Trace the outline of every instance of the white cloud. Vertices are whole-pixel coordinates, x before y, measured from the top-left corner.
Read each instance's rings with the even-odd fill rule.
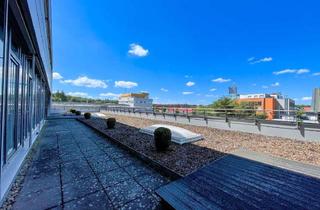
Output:
[[[212,89],[208,90],[212,92],[218,90],[215,88],[210,88]]]
[[[192,78],[192,76],[190,75],[186,75],[183,77],[188,78]]]
[[[213,79],[212,82],[223,83],[232,81],[231,80],[231,79],[217,78],[218,79]]]
[[[121,95],[119,94],[109,92],[107,93],[100,93],[99,96],[102,97],[113,99],[119,99],[117,98]]]
[[[168,89],[163,88],[159,89],[164,92],[168,92]]]
[[[268,86],[264,85],[261,87],[264,89],[268,89]]]
[[[310,70],[308,69],[283,69],[285,70],[276,71],[278,72],[273,72],[273,74],[277,75],[294,73],[297,74],[301,74],[310,72]]]
[[[306,96],[307,97],[302,97],[301,100],[304,101],[308,101],[312,100],[312,97]]]
[[[69,92],[65,94],[68,95],[78,97],[88,97],[89,96],[88,93],[82,92]]]
[[[66,80],[62,81],[62,83],[73,84],[71,85],[87,87],[92,88],[107,88],[108,86],[103,80],[91,79],[86,76],[81,76],[74,80]]]
[[[148,49],[144,49],[141,45],[133,43],[131,45],[130,43],[130,48],[128,52],[131,55],[141,57],[147,56],[149,54],[149,50]]]
[[[143,93],[149,93],[149,91],[143,90],[139,92]]]
[[[182,92],[183,95],[189,95],[193,94],[193,92]]]
[[[52,76],[54,80],[58,80],[63,79],[63,78],[60,73],[56,72],[53,72]]]
[[[264,62],[271,62],[273,60],[272,57],[266,57],[258,59],[254,58],[256,57],[252,57],[248,59],[248,61],[250,64],[254,64]]]
[[[127,81],[115,81],[115,87],[126,88],[130,89],[129,88],[137,87],[139,85],[135,82]]]
[[[299,71],[298,69],[296,73],[299,74],[308,73],[311,71],[308,69],[299,69]]]
[[[185,85],[190,87],[195,85],[195,82],[190,81],[186,83],[187,84]]]
[[[315,72],[317,73],[313,73],[313,76],[320,76],[320,72]]]
[[[215,95],[211,94],[206,94],[205,97],[217,97]]]
[[[250,59],[249,57],[247,61],[250,62],[256,59],[254,58],[256,57],[250,57]]]
[[[280,83],[278,82],[276,82],[270,85],[273,87],[281,86],[280,85]]]

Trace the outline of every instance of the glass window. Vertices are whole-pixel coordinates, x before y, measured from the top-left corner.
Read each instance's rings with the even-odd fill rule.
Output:
[[[16,118],[17,96],[17,82],[19,67],[18,63],[12,58],[11,58],[9,63],[7,83],[7,104],[6,125],[6,150],[8,158],[11,155],[15,148],[15,143],[16,135],[15,130],[16,126]]]

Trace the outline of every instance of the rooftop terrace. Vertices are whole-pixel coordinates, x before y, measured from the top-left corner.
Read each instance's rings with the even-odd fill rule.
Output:
[[[154,147],[152,136],[139,132],[139,128],[161,122],[162,121],[107,113],[103,116],[101,113],[90,119],[74,116],[53,116],[48,119],[44,127],[20,171],[3,205],[4,209],[38,209],[164,209],[169,205],[178,209],[194,209],[198,207],[205,209],[209,206],[226,209],[235,209],[242,207],[271,207],[275,205],[281,207],[294,207],[314,209],[320,206],[317,200],[320,186],[319,174],[320,144],[315,142],[307,142],[240,132],[222,130],[200,126],[180,124],[166,121],[166,124],[176,125],[204,135],[204,140],[183,145],[172,144],[167,152],[157,153]],[[103,117],[114,117],[118,120],[114,129],[107,129]],[[305,196],[299,197],[301,193],[307,192]],[[312,205],[306,206],[309,201]],[[274,202],[273,198],[279,199]]]
[[[3,208],[24,209],[60,209],[120,209],[135,209],[139,208],[152,209],[159,207],[160,198],[154,194],[154,190],[168,182],[168,179],[164,177],[130,154],[109,141],[92,130],[74,119],[56,119],[54,120],[48,120],[46,125],[33,149],[33,153],[29,155],[29,161],[26,162],[4,204]]]

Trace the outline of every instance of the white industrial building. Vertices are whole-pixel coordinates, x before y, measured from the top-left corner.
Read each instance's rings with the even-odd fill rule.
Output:
[[[118,104],[134,108],[152,108],[152,104],[153,100],[149,98],[149,94],[147,93],[127,93],[125,94],[121,94],[118,101]]]

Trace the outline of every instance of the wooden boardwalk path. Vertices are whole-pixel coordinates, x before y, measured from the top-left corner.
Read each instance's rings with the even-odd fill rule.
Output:
[[[226,156],[185,177],[160,188],[157,191],[158,195],[167,203],[175,209],[320,209],[320,179],[316,178],[316,174],[320,174],[320,168],[290,161],[287,162],[283,159],[279,159],[280,167],[277,167],[277,158],[264,155],[260,156],[255,153],[250,153],[238,152],[242,156],[232,155]],[[304,165],[307,172],[311,172],[310,176],[296,172],[296,171],[303,172]],[[252,159],[259,157],[259,162]],[[295,169],[295,171],[285,169],[286,168]]]

